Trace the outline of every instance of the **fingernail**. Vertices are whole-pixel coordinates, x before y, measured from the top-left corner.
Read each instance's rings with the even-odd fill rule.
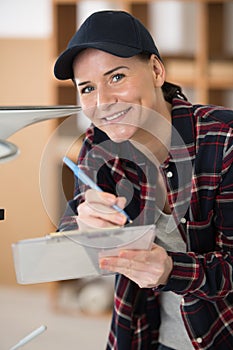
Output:
[[[105,268],[107,267],[108,263],[107,259],[101,259],[99,263],[100,268],[104,269]]]
[[[101,195],[111,204],[115,204],[116,200],[115,196],[109,193],[105,192],[101,192]]]
[[[115,216],[116,222],[121,225],[124,225],[125,221],[126,221],[126,217],[124,215],[120,214],[119,216],[119,214]]]

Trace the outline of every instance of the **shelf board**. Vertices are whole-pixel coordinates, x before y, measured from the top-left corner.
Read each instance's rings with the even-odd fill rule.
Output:
[[[78,0],[53,0],[53,3],[57,5],[58,4],[66,5],[67,4],[77,4],[78,2]]]
[[[183,84],[186,86],[191,86],[194,84],[196,67],[195,61],[191,59],[167,59],[165,63],[166,74],[167,80],[172,82],[176,82],[179,84]]]
[[[207,80],[208,84],[211,88],[232,89],[233,91],[233,63],[230,61],[217,60],[219,61],[210,61],[209,65],[208,66],[208,71]]]
[[[217,79],[216,77],[212,78],[209,78],[208,81],[208,86],[213,89],[216,89],[231,90],[233,91],[233,78],[231,78],[227,79],[226,77]]]
[[[195,60],[187,59],[168,59],[165,64],[167,79],[168,80],[179,83],[179,84],[192,85],[197,82],[197,66]],[[233,64],[231,61],[221,60],[216,61],[210,61],[207,68],[203,74],[206,80],[207,86],[219,88],[233,89]]]

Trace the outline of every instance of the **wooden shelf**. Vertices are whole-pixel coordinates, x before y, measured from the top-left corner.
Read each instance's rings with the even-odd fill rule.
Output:
[[[170,81],[175,83],[176,82],[181,85],[183,84],[186,86],[192,86],[195,78],[196,67],[195,62],[193,59],[166,59],[165,61],[166,73],[166,80]]]
[[[196,37],[197,47],[192,57],[185,57],[185,53],[163,57],[163,52],[161,52],[165,64],[167,80],[195,90],[198,100],[192,102],[204,103],[208,103],[209,90],[217,89],[226,90],[233,90],[233,57],[230,57],[224,50],[223,44],[224,28],[224,7],[231,0],[192,0],[195,4],[197,12],[196,31]],[[75,31],[77,26],[76,21],[79,1],[73,0],[53,0],[54,4],[54,36],[56,44],[54,55],[55,59],[59,53],[64,50],[70,38]],[[131,0],[117,1],[117,7],[130,12],[137,17],[148,27],[149,9],[150,0]],[[54,83],[54,88],[57,92],[57,103],[60,104],[61,102],[74,103],[75,99],[75,91],[73,87],[65,82]],[[187,2],[184,0],[180,0],[180,2]],[[219,97],[215,102],[219,102]]]
[[[233,71],[232,62],[218,61],[216,62],[210,62],[208,72],[208,85],[210,89],[217,88],[215,89],[220,89],[233,90]]]
[[[56,32],[55,36],[56,42],[56,55],[58,55],[63,51],[64,51],[66,47],[68,42],[76,30],[76,5],[71,3],[66,3],[64,4],[60,3],[62,4],[57,4],[56,9]]]

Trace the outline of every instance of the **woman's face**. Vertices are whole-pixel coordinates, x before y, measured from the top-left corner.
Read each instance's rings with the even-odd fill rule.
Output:
[[[79,54],[75,59],[73,67],[75,80],[79,94],[81,106],[84,112],[97,127],[101,129],[115,142],[119,142],[135,138],[153,110],[162,113],[162,107],[164,103],[161,90],[161,87],[164,81],[163,68],[162,64],[158,61],[154,55],[148,60],[136,56],[128,58],[121,58],[96,49],[86,49]]]

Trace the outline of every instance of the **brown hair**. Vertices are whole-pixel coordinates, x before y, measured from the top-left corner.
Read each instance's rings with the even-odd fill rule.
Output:
[[[167,102],[171,103],[172,99],[176,97],[186,100],[188,100],[187,99],[183,93],[181,87],[173,83],[172,83],[165,81],[163,85],[162,84],[162,89],[164,97]],[[151,53],[145,52],[143,52],[138,55],[142,60],[149,60],[151,56]]]

